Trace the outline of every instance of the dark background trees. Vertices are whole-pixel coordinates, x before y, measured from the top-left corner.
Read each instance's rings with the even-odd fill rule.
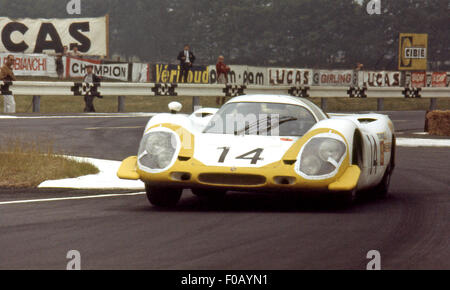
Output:
[[[217,0],[82,0],[82,18],[110,14],[110,52],[129,58],[137,57],[143,61],[156,62],[176,62],[176,54],[188,42],[197,55],[197,62],[205,64],[214,63],[219,54],[224,54],[229,64],[238,64],[322,68],[353,68],[356,62],[363,62],[366,69],[397,69],[398,33],[428,33],[430,70],[450,70],[450,35],[449,0],[381,0],[381,15],[368,15],[366,8],[367,0]],[[67,1],[55,0],[0,0],[1,16],[38,18],[55,18],[74,17],[66,13]]]

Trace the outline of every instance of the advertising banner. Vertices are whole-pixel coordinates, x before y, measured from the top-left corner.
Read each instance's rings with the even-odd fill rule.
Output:
[[[45,52],[56,53],[63,53],[63,46],[68,46],[71,50],[76,44],[80,52],[89,55],[106,56],[108,52],[107,45],[108,32],[107,21],[106,17],[92,18],[50,19],[32,19],[28,18],[22,19],[12,19],[5,17],[0,17],[0,27],[2,34],[0,45],[0,52],[29,53],[41,53]]]
[[[93,65],[93,72],[97,75],[103,78],[119,80],[124,81],[128,81],[129,69],[129,63],[103,63],[99,60],[84,59],[71,57],[65,57],[65,61],[66,77],[83,77],[86,73],[86,66],[90,64]]]
[[[146,82],[150,82],[150,65],[146,63],[133,63],[132,66],[132,74],[131,81],[134,82],[142,82],[142,83]]]
[[[266,75],[267,69],[263,67],[248,66],[240,65],[229,65],[230,71],[228,74],[228,83],[232,84],[243,85],[264,85],[267,83],[266,79]],[[217,66],[213,65],[208,66],[209,74],[209,80],[211,84],[217,84],[217,78],[216,67]]]
[[[15,63],[13,66],[13,71],[16,76],[40,76],[57,77],[56,70],[55,58],[44,54],[27,54],[5,53],[0,53],[0,68],[6,60],[8,55],[12,54],[15,59]]]
[[[426,87],[427,83],[427,76],[426,72],[412,72],[411,75],[411,87],[415,87],[417,88],[422,87]]]
[[[427,70],[427,58],[428,38],[427,34],[400,33],[399,38],[399,51],[398,60],[399,58],[398,69],[401,70]]]
[[[395,86],[401,86],[401,72],[378,71],[365,71],[364,74],[364,81],[363,85],[369,87]]]
[[[431,83],[432,87],[444,87],[448,86],[447,81],[448,80],[446,72],[433,72],[431,78]]]
[[[312,70],[308,69],[281,68],[267,68],[268,73],[269,83],[271,85],[293,85],[297,86],[304,85],[311,85],[313,82],[313,75]]]
[[[162,83],[176,83],[180,77],[180,65],[170,64],[156,64],[152,66],[151,73],[152,79],[151,77],[151,82]],[[209,83],[209,66],[198,66],[194,65],[190,71],[188,75],[188,83],[205,84]]]
[[[313,84],[323,86],[351,86],[357,84],[357,74],[352,70],[314,70],[313,75]]]

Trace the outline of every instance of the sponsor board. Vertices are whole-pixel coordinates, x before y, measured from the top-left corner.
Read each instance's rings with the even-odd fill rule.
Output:
[[[232,84],[245,85],[266,85],[266,75],[267,69],[263,67],[248,66],[240,65],[230,65],[230,71],[228,74],[228,83]],[[209,81],[212,85],[217,83],[217,74],[215,65],[208,65],[209,75]]]
[[[43,54],[28,54],[6,53],[0,53],[0,68],[6,60],[8,55],[12,54],[15,59],[15,63],[13,66],[13,71],[16,76],[40,76],[57,77],[55,60],[53,57]]]
[[[357,84],[357,74],[355,74],[353,70],[314,70],[313,75],[313,84],[323,86],[351,86]]]
[[[150,65],[146,63],[133,63],[132,66],[132,74],[131,81],[134,82],[142,82],[142,83],[146,82],[150,82]]]
[[[401,70],[427,70],[427,57],[428,39],[428,35],[426,34],[404,33],[400,33],[399,38],[399,51],[398,60],[399,58],[398,69]]]
[[[313,75],[312,70],[308,69],[283,68],[282,68],[267,68],[268,73],[269,83],[271,85],[311,85],[313,80]]]
[[[448,86],[448,81],[447,73],[445,72],[433,72],[431,76],[431,83],[432,87],[444,87]]]
[[[0,52],[23,53],[41,53],[45,52],[58,53],[63,53],[63,46],[67,46],[71,49],[78,44],[79,51],[88,55],[92,55],[107,56],[107,36],[108,32],[107,21],[107,17],[91,18],[51,19],[32,19],[28,18],[22,19],[13,19],[5,17],[0,17],[0,26],[2,30],[2,35],[0,43]]]
[[[103,78],[125,81],[128,81],[129,69],[129,63],[104,63],[98,60],[85,59],[70,57],[64,57],[63,61],[66,67],[66,77],[83,77],[86,73],[86,65],[93,65],[93,72],[97,75]]]
[[[422,87],[426,87],[427,85],[427,74],[424,70],[424,72],[412,72],[411,75],[411,79],[410,83],[411,87],[421,88]]]
[[[180,65],[170,64],[153,64],[151,71],[151,82],[162,83],[177,83],[180,76]],[[194,65],[189,72],[187,83],[205,84],[209,83],[209,66],[198,66]]]
[[[368,87],[397,86],[401,86],[401,72],[378,71],[364,71],[363,75],[364,75],[363,85]]]

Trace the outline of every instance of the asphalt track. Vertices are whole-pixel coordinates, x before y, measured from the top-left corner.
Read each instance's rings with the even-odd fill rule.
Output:
[[[450,148],[414,148],[398,147],[397,166],[392,179],[390,194],[386,199],[360,198],[351,208],[337,209],[323,200],[300,203],[296,196],[264,193],[260,194],[230,193],[222,204],[212,204],[195,197],[186,189],[177,209],[163,210],[150,206],[144,194],[97,196],[101,194],[125,194],[127,191],[98,191],[47,189],[25,190],[0,190],[0,269],[65,269],[68,261],[66,255],[69,250],[79,250],[82,269],[365,269],[368,261],[366,255],[369,250],[377,250],[381,253],[381,269],[450,269],[449,239],[450,201],[449,194]],[[140,135],[148,117],[110,118],[88,118],[0,119],[0,140],[18,136],[31,140],[37,136],[53,142],[57,148],[74,155],[119,160],[136,153]],[[412,136],[414,132],[422,131],[424,112],[389,112],[400,136]],[[50,200],[59,197],[75,197],[67,200]],[[51,199],[36,203],[35,199]],[[9,203],[25,200],[30,201],[22,203]]]

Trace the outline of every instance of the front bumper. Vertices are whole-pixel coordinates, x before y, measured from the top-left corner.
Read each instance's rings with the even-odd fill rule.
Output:
[[[336,176],[327,179],[319,180],[312,180],[306,179],[296,174],[292,164],[286,164],[282,161],[276,162],[260,168],[225,167],[207,166],[193,158],[186,160],[178,160],[169,170],[159,173],[149,173],[137,168],[137,160],[136,156],[132,156],[123,161],[117,174],[119,178],[136,180],[140,179],[151,186],[168,187],[193,188],[226,188],[230,190],[295,190],[340,191],[347,191],[356,189],[361,172],[359,167],[355,165],[351,165],[347,167],[342,166]]]

